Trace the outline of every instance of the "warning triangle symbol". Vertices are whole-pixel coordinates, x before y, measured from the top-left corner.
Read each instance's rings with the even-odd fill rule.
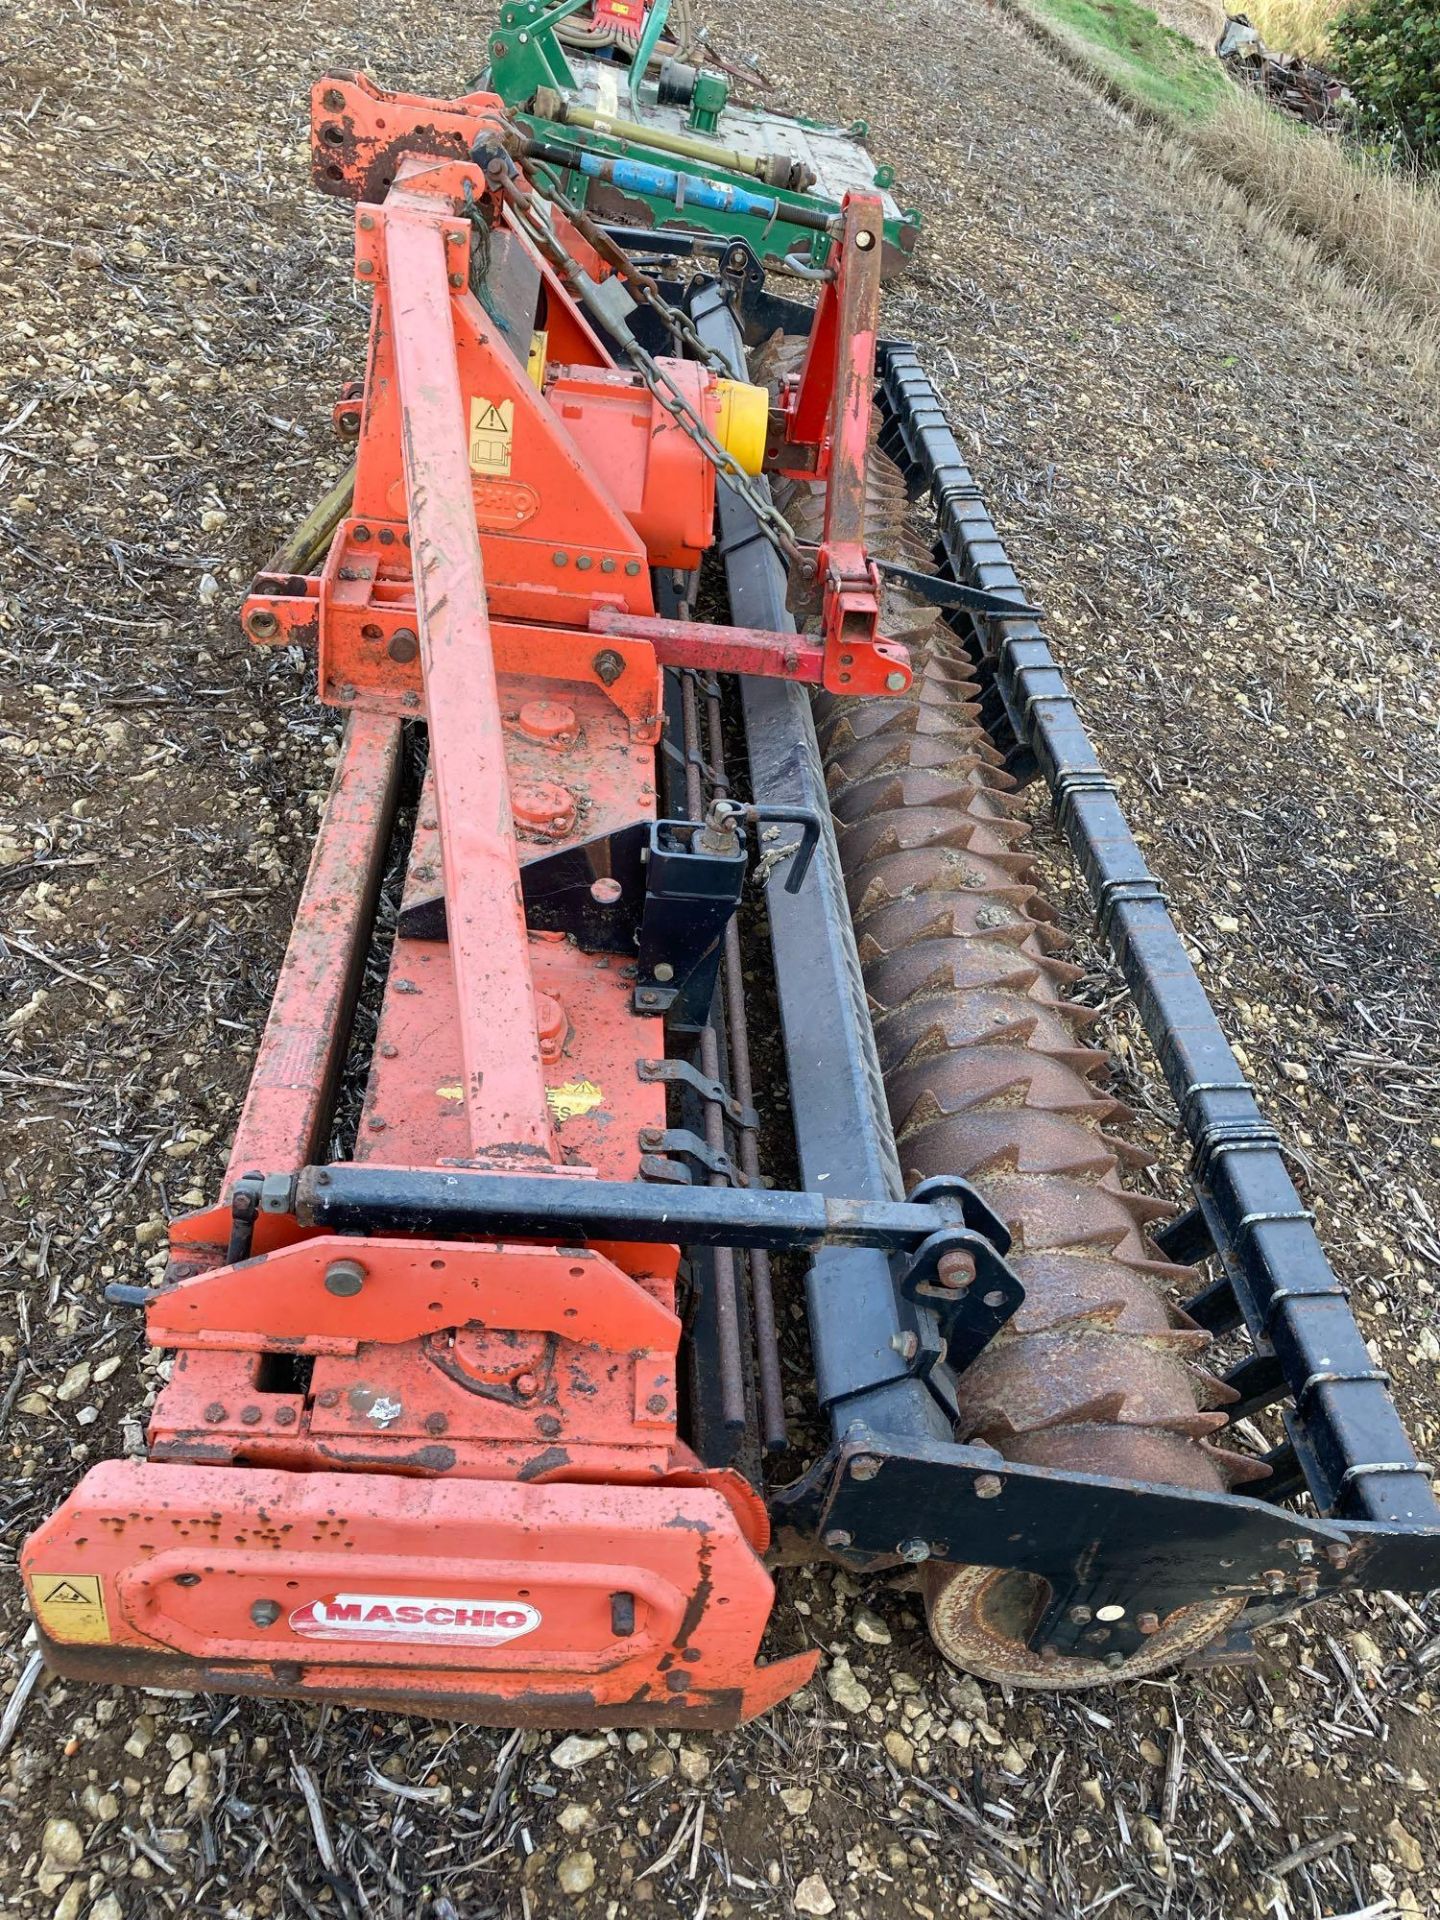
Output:
[[[78,1605],[90,1607],[94,1604],[93,1597],[82,1592],[68,1580],[61,1580],[45,1595],[45,1604],[50,1605]]]
[[[483,431],[502,432],[506,431],[506,424],[502,415],[494,402],[487,402],[484,411],[474,423],[474,431]]]

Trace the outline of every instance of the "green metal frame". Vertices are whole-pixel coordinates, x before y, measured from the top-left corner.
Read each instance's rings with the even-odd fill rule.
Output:
[[[688,204],[679,215],[669,201],[627,189],[626,199],[643,203],[650,211],[652,224],[703,231],[722,239],[745,237],[765,266],[777,267],[787,255],[797,255],[823,265],[830,245],[828,236],[786,220],[782,214],[758,232],[752,232],[753,221],[740,221],[723,211]],[[773,195],[779,206],[838,214],[838,203],[822,195],[758,186],[754,179],[697,159],[676,160],[674,156],[586,128],[580,128],[519,112],[513,118],[539,139],[583,151],[650,161],[716,182]],[[922,221],[918,211],[910,210],[884,221],[887,278],[901,269],[913,252]],[[600,183],[575,175],[566,181],[566,193],[583,206]],[[876,186],[889,185],[889,168],[876,169]]]
[[[559,25],[588,6],[591,0],[511,0],[501,10],[498,28],[490,39],[490,88],[512,107],[531,99],[540,87],[550,87],[574,93],[577,83],[556,31]]]

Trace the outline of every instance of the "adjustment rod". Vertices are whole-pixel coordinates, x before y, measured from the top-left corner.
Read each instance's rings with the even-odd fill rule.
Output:
[[[802,837],[794,846],[780,851],[792,855],[785,882],[785,891],[791,895],[800,893],[819,841],[821,827],[818,814],[810,809],[748,804],[728,799],[716,799],[711,803],[704,821],[693,836],[692,847],[697,851],[722,856],[731,856],[739,850],[741,828],[747,826],[757,831],[766,824],[800,826]]]

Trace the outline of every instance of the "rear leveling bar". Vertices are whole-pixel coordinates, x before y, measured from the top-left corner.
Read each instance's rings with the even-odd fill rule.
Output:
[[[1008,1250],[1011,1235],[981,1197],[961,1179],[929,1180],[916,1187],[910,1201],[833,1200],[817,1193],[727,1188],[676,1189],[637,1182],[609,1182],[554,1175],[491,1174],[477,1171],[412,1170],[344,1163],[304,1169],[297,1177],[261,1181],[263,1211],[293,1213],[300,1225],[342,1233],[541,1237],[572,1245],[586,1239],[758,1248],[777,1251],[843,1247],[914,1253],[933,1235],[963,1229],[983,1236],[1001,1255]]]

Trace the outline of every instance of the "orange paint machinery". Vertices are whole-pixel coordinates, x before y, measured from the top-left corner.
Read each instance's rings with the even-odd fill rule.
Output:
[[[1209,1010],[915,354],[878,338],[882,206],[855,193],[832,219],[814,306],[778,297],[738,231],[710,271],[694,234],[615,234],[576,206],[496,97],[434,102],[331,74],[315,90],[317,178],[356,201],[356,279],[373,293],[367,369],[335,407],[357,459],[327,511],[256,580],[243,615],[252,640],[314,647],[321,696],[349,719],[218,1204],[174,1221],[163,1285],[111,1290],[175,1361],[150,1418],[148,1458],[98,1465],[25,1546],[23,1572],[48,1659],[76,1677],[376,1704],[500,1724],[731,1724],[785,1697],[816,1665],[782,1617],[769,1661],[773,1556],[822,1555],[861,1571],[911,1569],[943,1652],[971,1670],[1041,1687],[1108,1682],[1241,1642],[1252,1626],[1341,1585],[1434,1585],[1432,1495],[1264,1123]],[[1122,1179],[1135,1162],[1036,886],[1013,788],[1038,768],[1054,788],[1196,1145],[1194,1206],[1146,1239],[1162,1208]],[[811,1394],[829,1435],[809,1469],[775,1486],[765,1463],[788,1445],[776,1294],[805,1302],[811,1353],[788,1384]],[[1199,1359],[1218,1336],[1241,1349],[1220,1374]]]

